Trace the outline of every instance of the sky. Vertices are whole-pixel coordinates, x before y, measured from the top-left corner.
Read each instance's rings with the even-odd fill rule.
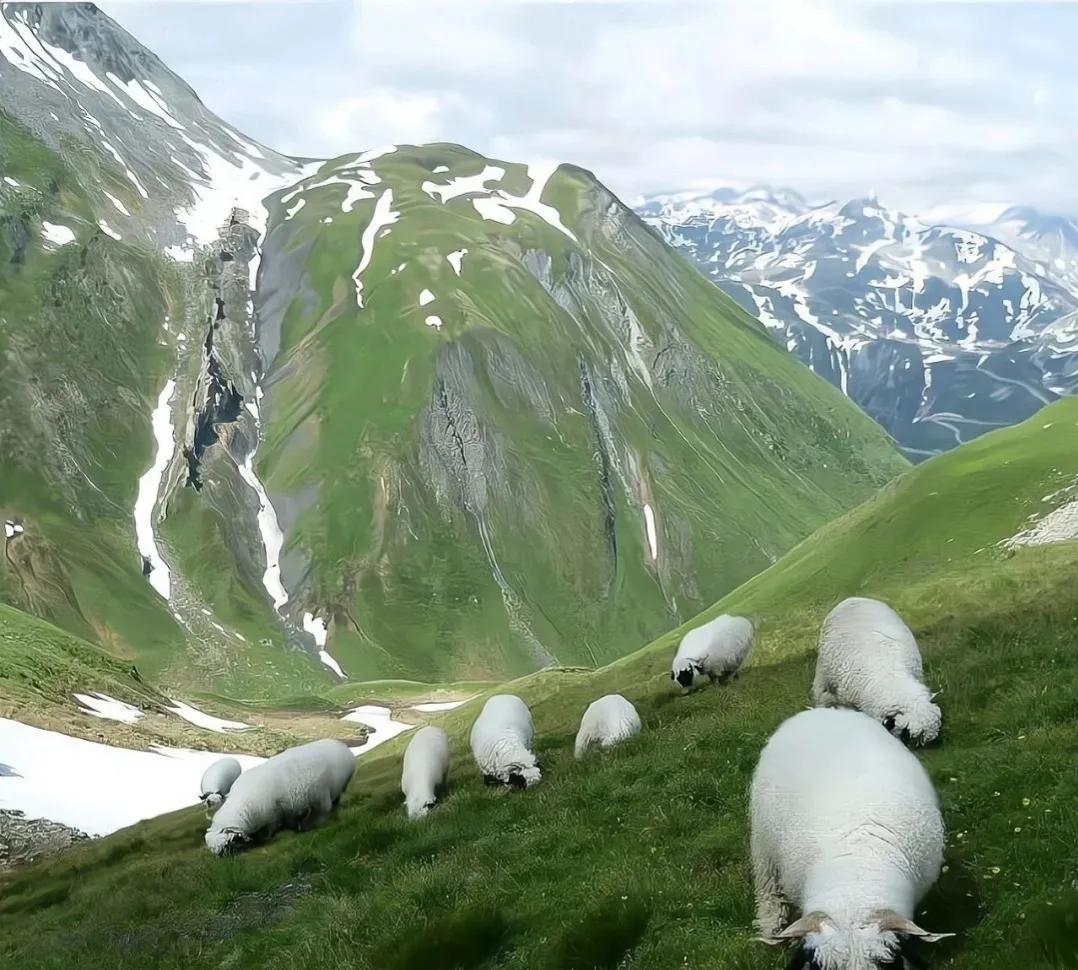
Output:
[[[101,6],[195,88],[208,106],[243,132],[285,153],[326,157],[386,143],[455,141],[488,155],[523,162],[569,161],[586,167],[629,203],[651,193],[764,183],[796,189],[815,202],[875,194],[884,202],[924,216],[978,221],[1007,204],[1028,204],[1078,216],[1078,60],[1071,49],[1078,34],[1078,3],[923,3],[682,0],[350,0],[251,2],[156,0],[102,0]]]

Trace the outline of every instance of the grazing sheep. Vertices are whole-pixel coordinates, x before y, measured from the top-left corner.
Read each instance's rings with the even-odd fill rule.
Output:
[[[619,694],[608,694],[591,703],[583,715],[575,744],[575,758],[580,759],[596,744],[605,750],[628,738],[640,733],[642,726],[639,715],[633,704]]]
[[[938,738],[941,726],[941,712],[923,681],[922,660],[915,638],[901,618],[886,604],[870,598],[852,597],[843,601],[829,613],[822,626],[812,698],[817,706],[842,706],[856,708],[883,724],[891,732],[920,745]]]
[[[744,617],[722,615],[690,631],[682,638],[672,664],[671,678],[686,690],[693,685],[697,677],[706,676],[712,682],[725,680],[734,675],[744,663],[754,643],[755,631],[752,621]]]
[[[754,873],[757,923],[765,942],[800,941],[790,967],[807,970],[901,970],[907,966],[901,946],[912,936],[931,943],[951,934],[930,934],[911,921],[916,905],[939,876],[944,847],[944,827],[931,781],[915,756],[871,718],[851,710],[814,709],[797,714],[781,724],[762,751],[751,785],[751,848]],[[796,911],[801,918],[787,925]]]
[[[206,770],[202,777],[200,785],[200,797],[208,812],[217,809],[223,803],[234,783],[241,773],[242,768],[238,760],[232,757],[223,757],[212,763]]]
[[[471,749],[476,762],[488,784],[498,783],[518,788],[531,787],[540,781],[541,773],[535,756],[531,749],[534,733],[532,717],[528,706],[516,695],[495,695],[488,699],[472,728],[470,738]]]
[[[268,838],[281,828],[309,829],[323,821],[337,805],[355,770],[355,761],[347,745],[338,740],[324,739],[289,749],[242,773],[233,785],[228,798],[215,815],[205,837],[206,845],[215,856],[226,855]]]
[[[418,730],[409,743],[404,754],[401,782],[408,817],[414,819],[425,817],[437,800],[437,789],[445,783],[449,765],[449,744],[446,732],[439,727],[427,726]]]

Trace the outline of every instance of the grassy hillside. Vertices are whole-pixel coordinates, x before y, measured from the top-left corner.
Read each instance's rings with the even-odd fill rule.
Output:
[[[598,665],[624,655],[766,567],[813,528],[854,504],[906,466],[890,442],[868,418],[768,339],[762,328],[665,245],[589,173],[568,165],[548,173],[451,145],[401,146],[375,157],[343,155],[272,198],[257,299],[262,353],[270,365],[262,411],[266,437],[256,465],[283,517],[287,538],[282,568],[293,617],[308,609],[329,624],[329,649],[351,677],[437,680],[517,675],[549,663]]]
[[[925,654],[927,681],[943,690],[944,742],[920,756],[937,785],[950,835],[945,871],[919,919],[925,926],[959,935],[925,951],[933,967],[967,970],[1015,966],[1043,970],[1078,966],[1074,941],[1078,932],[1078,781],[1077,542],[1005,552],[995,545],[1067,498],[1042,499],[1078,478],[1078,455],[1072,447],[1078,402],[1065,400],[1018,428],[993,434],[917,468],[872,501],[828,526],[719,605],[757,612],[764,620],[756,661],[733,685],[676,697],[665,678],[674,634],[600,671],[544,671],[510,685],[533,705],[546,779],[532,792],[516,796],[485,788],[468,760],[465,739],[475,703],[443,716],[456,750],[447,802],[421,824],[405,823],[397,791],[401,738],[363,761],[339,815],[322,830],[284,837],[234,860],[212,860],[200,844],[205,822],[196,810],[164,817],[0,881],[0,965],[29,969],[90,965],[130,968],[205,965],[312,970],[329,966],[401,970],[428,968],[776,968],[784,957],[752,940],[746,816],[746,787],[759,750],[777,723],[807,704],[818,621],[837,598],[856,592],[885,596],[910,618]],[[571,759],[572,734],[587,702],[618,689],[639,704],[646,733],[606,756],[578,765]]]

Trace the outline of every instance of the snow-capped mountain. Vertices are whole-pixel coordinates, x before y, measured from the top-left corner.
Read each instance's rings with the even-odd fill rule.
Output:
[[[1031,206],[1014,206],[1006,209],[992,222],[985,226],[970,226],[1004,242],[1038,264],[1042,274],[1063,284],[1078,298],[1078,220],[1059,215],[1044,213]]]
[[[1075,225],[1064,220],[1037,219],[1031,210],[1013,209],[1000,218],[999,234],[1022,244],[1015,248],[995,236],[970,229],[927,225],[869,198],[812,207],[794,191],[760,188],[742,192],[724,189],[706,195],[687,193],[652,197],[637,208],[641,216],[767,326],[773,337],[877,419],[915,460],[938,453],[991,429],[1021,421],[1047,402],[1078,390],[1078,298],[1068,286],[1067,268],[1074,266]]]
[[[513,676],[547,663],[602,663],[682,621],[769,564],[818,525],[860,500],[906,465],[878,426],[762,335],[760,329],[582,169],[489,159],[455,144],[382,146],[314,163],[277,155],[215,117],[177,75],[91,4],[4,4],[0,6],[0,512],[5,527],[0,599],[135,661],[148,680],[250,696],[307,689],[332,678]]]

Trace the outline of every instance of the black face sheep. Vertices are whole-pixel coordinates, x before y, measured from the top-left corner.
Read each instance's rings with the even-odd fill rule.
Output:
[[[944,828],[933,786],[916,757],[874,720],[856,711],[817,709],[799,713],[779,726],[761,754],[751,785],[751,845],[758,927],[768,943],[794,942],[796,949],[790,966],[802,970],[903,970],[907,965],[902,946],[913,937],[932,943],[948,934],[930,934],[912,922],[915,906],[939,877],[944,847]]]
[[[752,621],[744,617],[722,615],[686,633],[680,643],[674,658],[670,675],[684,690],[691,688],[698,678],[706,676],[711,682],[728,679],[738,671],[750,653],[755,639],[755,630]]]
[[[907,737],[914,743],[923,744],[937,739],[941,726],[941,712],[923,681],[922,659],[914,636],[902,619],[886,604],[870,598],[852,597],[843,601],[828,614],[822,626],[812,700],[818,706],[843,706],[856,708],[881,723],[896,736]]]
[[[289,749],[242,773],[233,785],[228,798],[215,815],[205,837],[206,845],[215,856],[226,855],[268,838],[281,828],[302,829],[314,827],[326,818],[337,805],[355,770],[355,760],[347,745],[338,740],[324,739]]]
[[[535,756],[531,749],[534,735],[532,716],[524,701],[515,695],[495,695],[488,699],[471,730],[470,745],[476,763],[487,781],[519,788],[531,787],[540,781],[541,773]]]
[[[232,757],[223,757],[212,763],[203,774],[200,785],[200,797],[209,812],[216,809],[223,803],[234,783],[241,773],[242,768],[238,760]]]
[[[408,817],[414,819],[425,817],[437,800],[437,792],[446,780],[450,758],[448,737],[445,731],[438,727],[427,726],[418,730],[409,743],[404,754],[401,783],[401,790],[405,797],[405,804]]]
[[[591,703],[583,715],[575,743],[575,758],[580,759],[594,746],[607,749],[640,732],[642,728],[641,719],[633,704],[619,694],[608,694]]]

